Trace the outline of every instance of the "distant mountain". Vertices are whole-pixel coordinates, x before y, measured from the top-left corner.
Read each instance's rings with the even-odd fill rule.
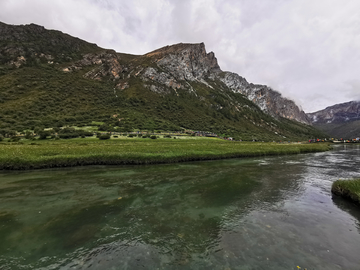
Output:
[[[307,114],[313,125],[321,129],[330,135],[334,137],[340,138],[351,138],[360,137],[360,101],[353,101],[344,103],[337,104],[316,112]]]
[[[213,52],[207,53],[204,44],[178,44],[164,47],[143,55],[133,55],[107,50],[55,30],[48,30],[35,24],[16,26],[0,23],[0,129],[15,129],[19,131],[36,127],[48,127],[68,125],[87,125],[96,121],[105,122],[106,125],[124,130],[139,129],[155,129],[170,130],[189,129],[209,131],[246,140],[275,140],[296,139],[322,136],[323,134],[311,126],[308,118],[293,101],[283,98],[281,94],[264,85],[254,85],[235,73],[222,71]]]

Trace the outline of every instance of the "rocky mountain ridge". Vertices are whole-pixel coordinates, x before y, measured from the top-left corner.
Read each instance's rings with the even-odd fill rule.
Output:
[[[340,138],[356,138],[360,137],[360,101],[352,101],[344,103],[338,104],[328,107],[322,110],[312,113],[307,114],[313,125],[318,128],[322,130],[333,137]]]
[[[360,101],[352,101],[344,103],[338,104],[328,107],[322,110],[312,113],[307,114],[310,119],[312,123],[322,124],[323,123],[342,123],[350,121],[360,120]]]
[[[235,73],[222,71],[213,52],[207,53],[206,52],[204,43],[196,44],[180,44],[164,47],[144,55],[143,58],[149,58],[152,64],[157,64],[146,67],[141,67],[125,68],[131,70],[128,76],[140,76],[145,83],[154,82],[161,85],[145,84],[149,89],[158,93],[167,93],[166,88],[171,88],[175,91],[178,89],[189,89],[193,94],[198,95],[189,82],[199,82],[211,88],[216,87],[220,89],[225,86],[235,93],[240,93],[259,106],[261,110],[270,115],[277,118],[281,117],[307,124],[311,124],[305,113],[292,101],[281,96],[279,92],[275,91],[268,86],[249,83],[245,79]],[[130,85],[126,82],[122,81],[116,85],[122,89]],[[224,84],[222,85],[216,85],[216,79]],[[116,78],[118,72],[114,72]],[[211,86],[214,82],[215,86]]]
[[[315,132],[310,126],[307,117],[296,105],[293,101],[283,98],[281,94],[266,86],[249,83],[238,74],[222,71],[213,52],[206,53],[205,44],[177,44],[161,48],[143,55],[130,55],[102,48],[54,30],[48,30],[38,25],[13,26],[0,23],[0,31],[3,35],[0,41],[0,109],[0,129],[16,123],[13,107],[14,102],[21,105],[24,110],[34,112],[34,106],[47,111],[42,114],[46,120],[38,120],[36,114],[22,114],[23,124],[18,124],[19,128],[40,123],[47,126],[66,121],[86,121],[98,115],[99,122],[111,115],[118,115],[122,125],[127,118],[127,128],[182,128],[199,129],[230,134],[240,134],[245,138],[254,138],[264,136],[271,138],[284,138],[301,134],[306,137]]]
[[[82,59],[70,66],[63,68],[64,73],[92,65],[98,66],[88,72],[85,77],[100,80],[104,77],[109,77],[114,80],[123,79],[117,84],[117,88],[124,89],[130,85],[124,80],[122,73],[130,69],[128,76],[139,76],[146,82],[153,81],[168,88],[177,89],[188,89],[196,95],[196,91],[187,82],[200,82],[208,87],[212,87],[206,80],[213,81],[217,79],[224,83],[227,87],[236,93],[242,94],[261,108],[266,113],[274,117],[282,117],[310,125],[309,120],[304,112],[292,101],[281,96],[281,94],[267,86],[249,83],[236,73],[222,71],[213,52],[207,53],[204,43],[196,44],[186,44],[180,43],[155,50],[144,55],[143,58],[149,58],[156,66],[145,67],[140,70],[138,66],[132,67],[122,66],[119,55],[112,51],[85,54]],[[56,57],[52,53],[51,48],[60,46],[60,50],[70,50],[75,53],[87,44],[80,40],[69,36],[65,38],[56,31],[50,31],[41,26],[33,24],[22,26],[11,26],[0,23],[0,42],[9,40],[16,41],[13,46],[8,46],[0,49],[0,57],[13,58],[8,63],[19,67],[25,63],[29,57],[35,57],[39,60],[43,59],[50,64],[54,63]],[[160,93],[167,93],[166,89],[160,86],[146,84],[147,89]],[[35,40],[44,39],[48,40],[48,44],[37,45]],[[33,40],[25,38],[30,32]]]
[[[303,123],[311,124],[305,113],[292,101],[281,96],[279,92],[275,91],[269,87],[264,85],[256,85],[248,82],[236,73],[228,72],[223,72],[218,65],[214,52],[206,53],[204,43],[196,44],[183,44],[181,43],[159,49],[145,55],[158,58],[156,62],[159,67],[167,69],[174,78],[178,81],[187,80],[194,81],[198,81],[210,87],[211,87],[206,81],[206,79],[213,80],[218,79],[234,92],[242,94],[261,108],[266,113],[274,117],[283,117]],[[151,74],[154,74],[154,70],[152,70]],[[179,84],[176,84],[179,88]]]

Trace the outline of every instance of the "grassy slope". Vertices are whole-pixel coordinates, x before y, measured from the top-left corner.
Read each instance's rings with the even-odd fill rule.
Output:
[[[70,125],[87,125],[93,121],[105,122],[113,126],[118,124],[115,119],[111,119],[111,115],[117,114],[127,126],[133,129],[151,130],[155,129],[170,130],[178,130],[182,128],[197,130],[210,131],[244,140],[259,140],[270,141],[307,139],[311,137],[324,137],[322,133],[309,126],[283,119],[278,121],[265,114],[255,105],[240,94],[236,94],[226,90],[222,83],[209,81],[215,89],[211,89],[200,83],[191,83],[198,95],[191,94],[186,90],[180,90],[176,94],[172,89],[168,89],[169,94],[161,95],[155,93],[144,87],[144,82],[134,75],[136,71],[127,79],[129,74],[125,72],[124,77],[130,85],[129,89],[113,91],[116,83],[104,77],[101,82],[83,78],[83,75],[96,66],[88,66],[81,70],[65,73],[60,69],[69,66],[81,58],[86,53],[104,52],[104,49],[57,31],[34,31],[33,26],[24,27],[13,27],[13,31],[21,31],[17,41],[0,41],[0,51],[7,46],[12,47],[18,54],[12,55],[12,60],[16,60],[16,56],[25,55],[28,64],[19,68],[10,68],[6,65],[1,65],[11,60],[6,54],[0,60],[0,129],[8,129],[20,131],[37,127],[50,127]],[[150,66],[156,66],[151,57],[132,55],[119,53],[121,65],[128,67],[128,72],[133,69]],[[54,56],[51,66],[45,58],[39,57],[40,52]],[[107,54],[115,52],[106,50]]]
[[[337,123],[323,124],[314,124],[315,127],[320,129],[321,130],[322,130],[331,136],[335,138],[342,138],[347,139],[359,137],[360,131],[360,120],[355,120],[357,121],[352,121],[344,123],[336,124]]]
[[[119,139],[103,141],[97,139],[89,138],[85,139],[57,140],[31,141],[20,144],[0,143],[0,169],[24,169],[69,166],[103,164],[137,164],[166,163],[184,161],[215,159],[235,157],[245,157],[269,155],[293,154],[318,151],[325,151],[329,149],[328,144],[291,144],[240,142],[236,142],[226,141],[214,138],[178,139],[155,139],[157,140],[135,138],[131,139]]]
[[[47,65],[39,65],[7,71],[6,75],[0,76],[0,129],[15,129],[19,131],[26,129],[32,129],[37,126],[49,127],[69,125],[83,125],[96,121],[104,121],[114,125],[109,116],[116,114],[128,121],[131,127],[135,129],[150,129],[177,130],[181,127],[197,130],[213,131],[219,134],[225,134],[247,140],[255,139],[269,141],[269,140],[306,139],[310,137],[319,137],[323,134],[310,127],[284,119],[277,121],[265,114],[256,106],[241,95],[207,88],[200,84],[192,85],[204,96],[203,100],[185,91],[180,92],[178,97],[174,92],[164,96],[154,93],[143,87],[143,83],[138,78],[131,78],[129,82],[131,87],[114,95],[114,84],[110,81],[94,81],[81,77],[89,68],[72,73],[64,73],[56,67]],[[235,111],[229,99],[234,103],[242,105],[241,111]],[[223,110],[216,109],[216,104],[221,104]],[[287,137],[275,135],[275,131]]]
[[[350,200],[360,205],[360,179],[355,179],[353,180],[338,180],[333,183],[331,192],[332,191],[335,195],[338,195]]]

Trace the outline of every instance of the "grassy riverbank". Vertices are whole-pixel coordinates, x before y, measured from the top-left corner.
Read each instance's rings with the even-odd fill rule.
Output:
[[[360,205],[360,179],[356,179],[352,180],[338,180],[333,183],[332,188],[331,190],[333,194],[341,196],[354,202]]]
[[[247,142],[237,142],[227,141],[215,138],[197,138],[188,137],[175,139],[164,138],[153,140],[149,139],[131,138],[114,139],[102,141],[95,138],[60,140],[44,140],[26,141],[18,143],[0,143],[0,169],[28,169],[73,166],[104,164],[141,164],[164,163],[199,160],[206,160],[239,157],[247,157],[271,155],[280,155],[322,151],[329,150],[329,144],[269,143]]]

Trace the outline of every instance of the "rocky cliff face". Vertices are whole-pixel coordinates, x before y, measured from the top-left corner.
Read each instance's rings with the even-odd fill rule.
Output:
[[[346,103],[338,104],[331,106],[319,111],[312,113],[307,114],[313,125],[317,128],[324,131],[332,137],[337,138],[348,138],[348,139],[360,137],[360,101],[352,101]]]
[[[160,93],[165,93],[167,89],[162,86],[170,87],[176,91],[178,89],[189,89],[196,95],[196,90],[188,82],[200,82],[208,87],[213,88],[217,81],[221,82],[229,89],[235,93],[242,94],[261,108],[266,113],[276,118],[281,117],[307,124],[311,124],[305,113],[292,101],[281,96],[281,94],[264,85],[255,85],[248,82],[237,74],[229,72],[222,72],[217,62],[214,52],[206,53],[205,46],[203,43],[197,44],[181,44],[171,46],[167,46],[144,55],[156,66],[148,67],[133,73],[137,74],[141,72],[141,77],[144,81],[149,82],[153,81],[161,85],[146,85],[150,90]]]
[[[207,54],[206,52],[204,43],[196,44],[183,44],[182,43],[172,46],[167,46],[149,53],[144,56],[154,58],[157,65],[161,68],[168,70],[172,76],[178,80],[184,80],[195,81],[207,78],[214,74],[221,72],[220,68],[213,52]]]
[[[276,118],[280,116],[281,117],[297,121],[306,124],[311,124],[306,114],[292,101],[281,96],[279,92],[275,91],[269,87],[264,85],[257,85],[247,82],[245,78],[243,78],[237,74],[228,72],[225,72],[219,79],[233,91],[244,95],[250,100],[259,106],[263,111],[272,116]]]
[[[110,79],[116,83],[115,88],[120,91],[131,87],[131,78],[141,79],[145,88],[162,95],[168,94],[172,91],[187,91],[199,97],[203,98],[193,83],[199,83],[208,88],[224,91],[230,90],[235,93],[243,95],[254,103],[259,106],[262,111],[276,118],[282,117],[310,125],[308,117],[294,102],[283,97],[277,92],[265,85],[256,85],[248,82],[237,74],[229,72],[223,72],[220,68],[213,52],[207,53],[204,43],[196,44],[178,44],[164,47],[141,56],[134,57],[129,61],[125,61],[116,51],[99,49],[95,44],[91,44],[54,30],[47,30],[43,27],[33,24],[22,26],[13,26],[0,23],[0,42],[7,45],[0,47],[0,58],[1,62],[18,68],[30,62],[54,64],[64,72],[72,72],[91,67],[83,76],[90,79],[99,80]],[[72,64],[63,66],[67,62]]]
[[[106,123],[110,128],[152,130],[173,130],[190,129],[207,131],[244,140],[266,140],[303,139],[322,136],[321,132],[308,125],[300,124],[308,122],[302,111],[291,101],[284,98],[277,92],[266,86],[248,83],[245,79],[234,73],[222,71],[213,52],[207,53],[204,44],[178,44],[164,47],[143,55],[133,55],[107,50],[55,30],[49,30],[34,24],[17,26],[0,23],[0,128],[23,130],[40,125],[47,127],[56,127],[64,125],[84,125],[94,121]],[[295,120],[291,123],[283,118]]]
[[[360,101],[352,101],[346,103],[338,104],[331,106],[319,111],[312,113],[307,114],[310,119],[312,123],[317,124],[343,123],[358,120],[360,120]]]

